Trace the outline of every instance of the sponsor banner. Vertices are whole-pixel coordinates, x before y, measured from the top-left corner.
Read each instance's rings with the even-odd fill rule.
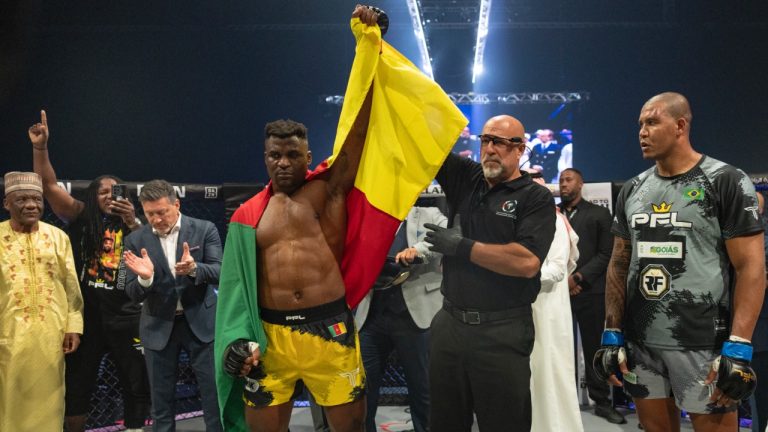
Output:
[[[433,180],[425,189],[419,196],[423,198],[428,197],[433,197],[444,196],[443,190],[441,186],[437,181]]]
[[[213,184],[182,183],[171,183],[180,199],[190,198],[204,200],[212,200],[216,201],[224,199],[221,189],[227,185]],[[91,182],[90,180],[59,180],[59,185],[71,195],[80,198],[85,197],[85,192]],[[146,182],[133,182],[127,181],[122,183],[126,185],[129,195],[136,201],[142,188]],[[254,182],[254,190],[263,188],[263,185]],[[0,177],[0,190],[4,188],[3,179]]]
[[[601,183],[585,183],[582,190],[582,195],[583,199],[606,208],[612,213],[614,208],[612,197],[612,183],[608,182],[603,182]]]
[[[222,185],[218,184],[171,183],[180,199],[191,198],[209,200],[222,200]],[[87,188],[91,181],[89,180],[58,180],[59,186],[66,190],[69,194],[79,198],[84,196]],[[138,182],[124,181],[123,184],[126,184],[129,195],[135,200],[137,200],[139,193],[146,182]],[[4,188],[2,178],[0,180],[0,189]]]
[[[659,242],[639,241],[637,244],[639,258],[672,258],[683,259],[683,246],[681,242]]]

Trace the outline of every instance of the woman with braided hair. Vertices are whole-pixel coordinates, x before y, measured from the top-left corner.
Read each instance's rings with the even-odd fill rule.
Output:
[[[142,224],[136,217],[134,208],[127,190],[123,197],[113,197],[112,186],[122,182],[119,178],[109,175],[100,176],[89,184],[83,201],[74,198],[57,184],[56,175],[48,156],[48,141],[49,135],[46,113],[41,111],[41,122],[30,127],[28,132],[33,149],[33,170],[42,177],[44,194],[54,213],[65,223],[71,240],[79,281],[85,304],[84,313],[84,332],[79,349],[66,357],[66,369],[65,424],[69,432],[84,432],[92,392],[95,386],[100,362],[107,352],[111,353],[123,391],[125,423],[128,430],[141,430],[149,411],[150,403],[149,388],[142,347],[139,337],[139,321],[141,305],[130,300],[124,290],[126,268],[122,262],[123,240],[131,231],[139,228]]]

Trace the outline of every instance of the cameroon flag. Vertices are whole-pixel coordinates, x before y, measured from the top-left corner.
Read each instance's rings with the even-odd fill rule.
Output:
[[[347,233],[341,266],[349,307],[355,307],[368,292],[379,273],[397,228],[424,189],[435,176],[467,121],[441,88],[386,42],[382,41],[378,26],[367,26],[355,17],[350,23],[357,42],[356,53],[349,79],[334,144],[333,155],[308,174],[307,180],[328,169],[341,149],[369,90],[373,91],[370,119],[364,148],[353,190],[347,196]],[[272,194],[273,189],[269,186],[238,209],[230,221],[221,270],[216,322],[215,355],[217,387],[223,425],[227,431],[246,431],[242,396],[244,380],[230,378],[222,369],[224,349],[233,341],[240,338],[259,342],[263,354],[267,348],[267,341],[260,321],[257,296],[256,241],[255,229]]]

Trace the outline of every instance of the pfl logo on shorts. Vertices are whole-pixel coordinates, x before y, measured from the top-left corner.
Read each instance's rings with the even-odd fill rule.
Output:
[[[640,291],[647,300],[660,300],[670,291],[671,275],[665,268],[663,265],[652,264],[645,267],[641,273],[640,278]]]

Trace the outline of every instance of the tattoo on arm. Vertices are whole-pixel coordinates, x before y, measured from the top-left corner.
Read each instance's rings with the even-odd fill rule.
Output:
[[[613,249],[607,272],[605,300],[606,304],[606,328],[616,328],[621,329],[623,324],[623,316],[625,305],[628,273],[632,252],[632,245],[631,241],[615,236]]]

